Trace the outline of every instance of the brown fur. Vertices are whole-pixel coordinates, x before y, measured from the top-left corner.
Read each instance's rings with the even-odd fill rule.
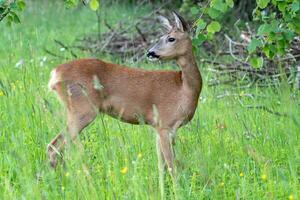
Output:
[[[53,87],[58,92],[59,96],[66,106],[68,106],[68,95],[70,95],[67,91],[72,84],[78,84],[77,96],[82,96],[87,95],[87,97],[82,97],[82,104],[92,104],[97,111],[106,113],[125,122],[137,124],[143,119],[145,123],[156,127],[158,124],[153,121],[153,105],[157,108],[161,128],[166,128],[173,127],[178,120],[177,118],[169,117],[177,113],[183,121],[190,120],[196,107],[198,99],[198,95],[184,90],[182,82],[182,72],[161,70],[153,71],[149,71],[141,69],[136,69],[120,66],[95,59],[80,59],[61,65],[56,68],[56,72],[60,78],[59,82]],[[95,89],[93,77],[97,76],[99,81],[103,88],[99,90]],[[188,102],[184,99],[190,95]],[[184,109],[187,102],[189,108]]]
[[[109,63],[95,59],[81,59],[73,61],[57,66],[53,71],[49,86],[57,92],[59,98],[67,108],[67,131],[72,141],[74,141],[80,131],[96,118],[96,116],[99,112],[104,113],[128,123],[137,124],[143,122],[154,127],[157,131],[157,146],[160,169],[167,164],[172,176],[174,172],[173,167],[173,154],[171,141],[174,136],[177,129],[191,120],[196,109],[200,92],[202,87],[202,80],[193,54],[191,41],[186,32],[174,28],[160,40],[158,44],[151,49],[163,59],[175,59],[182,71],[172,71],[160,70],[150,71],[142,69],[132,68]],[[57,152],[60,152],[65,142],[62,132],[52,140],[48,146],[48,153],[51,165],[55,167],[57,163],[56,158]],[[166,42],[168,37],[175,37],[177,42],[171,43]]]

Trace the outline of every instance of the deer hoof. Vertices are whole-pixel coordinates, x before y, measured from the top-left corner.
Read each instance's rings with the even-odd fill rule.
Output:
[[[53,168],[55,168],[57,164],[56,152],[54,151],[51,145],[48,145],[47,150],[48,157],[50,162],[50,166]]]

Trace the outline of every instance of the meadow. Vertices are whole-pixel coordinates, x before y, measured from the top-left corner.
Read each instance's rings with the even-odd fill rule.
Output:
[[[44,49],[58,49],[52,39],[58,39],[70,44],[77,38],[86,34],[97,31],[96,16],[91,10],[82,8],[67,10],[61,3],[28,3],[26,10],[21,16],[22,23],[10,27],[1,22],[0,27],[0,199],[156,199],[160,198],[158,182],[158,174],[154,132],[150,127],[129,125],[106,116],[100,116],[80,134],[81,149],[70,145],[65,153],[65,164],[54,170],[49,166],[46,153],[47,144],[64,126],[65,112],[55,95],[47,89],[50,70],[58,64],[71,59],[67,52],[60,52],[66,58],[57,58],[46,53]],[[300,93],[284,83],[275,87],[258,88],[254,86],[250,88],[242,88],[226,86],[209,87],[206,83],[211,75],[207,70],[207,66],[198,64],[205,80],[196,114],[191,122],[179,130],[175,146],[176,158],[180,161],[178,165],[178,185],[175,191],[167,178],[166,189],[167,199],[243,199],[300,199]],[[119,4],[106,8],[110,24],[116,22],[121,18],[135,19],[147,12],[151,8],[136,9],[132,6]],[[173,63],[152,63],[145,60],[139,63],[120,61],[117,57],[98,57],[102,59],[134,67],[142,67],[148,69],[176,69]],[[246,108],[250,106],[266,106],[272,111],[256,108]],[[87,52],[78,52],[79,57],[91,57]]]

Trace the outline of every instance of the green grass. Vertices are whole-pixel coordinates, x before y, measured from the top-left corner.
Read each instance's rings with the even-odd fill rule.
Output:
[[[49,166],[46,155],[46,147],[49,142],[64,126],[64,111],[55,96],[47,90],[47,84],[50,70],[57,64],[65,61],[65,59],[57,59],[46,54],[42,49],[58,50],[52,39],[57,39],[70,43],[80,36],[97,30],[95,14],[85,9],[65,10],[62,4],[55,3],[30,3],[22,17],[22,24],[10,28],[0,23],[0,199],[153,199],[159,199],[157,162],[155,144],[155,133],[148,127],[125,124],[106,116],[97,118],[79,137],[83,148],[68,147],[65,166],[54,171]],[[180,199],[288,199],[291,194],[294,199],[300,198],[300,137],[300,94],[283,85],[277,88],[264,88],[236,89],[228,87],[208,87],[206,83],[209,76],[204,66],[200,66],[205,78],[204,87],[195,116],[191,123],[180,129],[177,135],[176,152],[177,158],[180,162],[179,169],[179,184],[175,195]],[[147,12],[147,8],[136,11],[133,6],[115,5],[107,9],[107,16],[111,23],[127,16],[135,18]],[[262,105],[288,116],[277,116],[260,109],[250,109],[243,107],[241,103],[245,105]],[[131,63],[130,66],[142,66],[149,69],[158,68],[172,68],[172,64],[168,63],[163,65],[144,63]],[[166,189],[169,198],[174,198],[172,185],[168,183]],[[218,96],[227,92],[237,94],[218,99]],[[24,62],[23,67],[14,67],[22,58]],[[121,173],[124,168],[129,169],[125,174]],[[80,53],[81,58],[89,55]],[[112,63],[120,61],[111,58]],[[252,98],[244,94],[253,94]]]

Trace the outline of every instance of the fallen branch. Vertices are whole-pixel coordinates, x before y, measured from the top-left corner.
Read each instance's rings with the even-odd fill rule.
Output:
[[[138,33],[141,37],[146,44],[147,42],[147,40],[145,36],[139,28],[137,24],[136,23],[135,27]]]
[[[284,117],[288,117],[288,114],[284,113],[279,113],[281,112],[274,111],[263,105],[244,105],[239,99],[239,103],[240,103],[242,107],[249,109],[260,109],[265,111],[271,114],[273,114],[277,116]]]
[[[54,56],[55,57],[62,58],[66,58],[60,55],[55,53],[54,53],[49,50],[45,48],[44,47],[44,51],[50,55]]]
[[[216,98],[219,99],[226,97],[248,97],[252,99],[254,99],[254,95],[249,93],[242,94],[232,93],[224,92],[226,93],[217,96]]]
[[[229,41],[229,51],[231,56],[236,60],[243,64],[244,64],[248,65],[249,64],[245,62],[235,56],[232,49],[232,44],[243,46],[245,46],[244,44],[233,41],[229,36],[225,34],[225,38]]]
[[[228,49],[224,51],[225,50],[219,50],[217,55],[230,55],[234,61],[229,63],[229,60],[227,63],[220,61],[202,60],[200,61],[212,64],[208,70],[215,75],[215,80],[210,85],[228,84],[231,76],[238,81],[245,80],[249,80],[251,84],[255,84],[259,87],[272,86],[276,86],[282,80],[287,80],[287,83],[291,85],[295,82],[296,73],[295,66],[300,65],[300,39],[297,37],[294,38],[290,45],[290,49],[286,49],[286,53],[283,57],[277,56],[271,59],[266,57],[259,47],[256,51],[254,57],[259,57],[263,59],[263,65],[259,68],[255,68],[251,66],[248,60],[250,58],[248,50],[246,48],[251,41],[252,38],[260,38],[251,30],[249,25],[247,25],[247,31],[242,31],[240,36],[241,42],[235,41],[226,34],[224,36],[228,42]],[[236,82],[232,82],[232,85],[237,85]],[[223,58],[228,60],[228,57]]]
[[[62,44],[64,43],[56,39],[54,39],[54,42],[61,46],[62,47],[66,50],[70,52],[73,57],[76,58],[78,57],[69,47],[64,44]]]

